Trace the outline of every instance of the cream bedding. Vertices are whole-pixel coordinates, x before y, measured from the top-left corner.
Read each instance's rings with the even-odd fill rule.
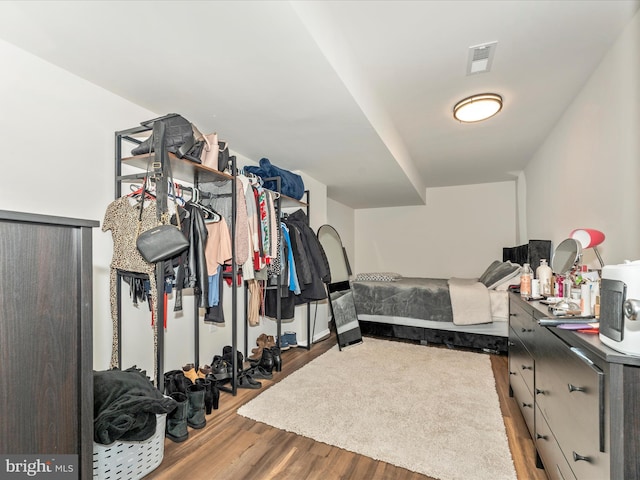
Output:
[[[493,321],[507,321],[508,317],[508,301],[507,292],[501,291],[489,290],[484,284],[477,281],[477,279],[466,279],[453,277],[448,281],[453,317],[453,323],[457,325],[472,325],[490,323]]]

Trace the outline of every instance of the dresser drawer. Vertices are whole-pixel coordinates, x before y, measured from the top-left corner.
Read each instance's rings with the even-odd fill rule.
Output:
[[[539,410],[548,423],[576,477],[581,478],[608,478],[609,470],[609,459],[606,434],[608,430],[604,400],[605,392],[605,372],[577,349],[572,349],[550,332],[539,335],[538,351],[536,359],[536,404]]]
[[[511,381],[510,385],[514,395],[514,400],[516,401],[524,419],[531,436],[535,435],[534,424],[534,408],[535,408],[533,396],[524,382],[521,376],[511,376]]]
[[[519,305],[512,301],[510,304],[510,326],[511,328],[523,342],[526,347],[533,353],[532,350],[534,343],[534,338],[536,331],[539,327],[532,313],[527,311]]]
[[[537,452],[542,459],[546,473],[550,480],[575,480],[576,478],[571,469],[546,421],[536,406],[536,421],[534,438]]]
[[[510,379],[516,376],[521,377],[532,394],[534,390],[534,360],[524,345],[523,341],[514,333],[513,328],[510,328],[509,337],[509,369]]]

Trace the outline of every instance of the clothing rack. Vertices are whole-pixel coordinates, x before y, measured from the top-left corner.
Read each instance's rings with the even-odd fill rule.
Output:
[[[305,190],[305,202],[299,201],[281,194],[281,176],[274,177],[262,178],[257,176],[252,173],[246,172],[250,175],[260,179],[261,185],[265,181],[275,181],[277,187],[274,193],[276,193],[276,216],[278,223],[277,230],[279,240],[282,234],[280,224],[281,219],[286,217],[287,214],[282,212],[282,208],[291,207],[305,207],[308,219],[310,214],[309,190]],[[244,334],[244,353],[246,358],[249,352],[248,335],[249,326],[248,317],[248,289],[246,281],[245,283],[244,308],[245,323]],[[280,294],[276,295],[276,315],[277,346],[280,347],[280,341],[282,333],[281,302]],[[310,350],[312,345],[311,324],[311,311],[310,306],[311,302],[306,302],[307,317],[306,321],[307,339],[307,343],[306,350]],[[279,293],[282,286],[282,275],[278,271],[276,285],[270,287],[265,285],[265,290],[274,289]],[[282,206],[286,199],[291,204]]]
[[[142,125],[115,132],[115,173],[114,190],[116,199],[122,196],[122,183],[140,179],[149,176],[147,169],[151,163],[153,167],[152,171],[156,179],[163,179],[164,165],[159,162],[149,162],[156,157],[153,153],[123,158],[123,141],[138,145],[143,142],[136,137],[153,129],[152,127]],[[193,192],[201,181],[231,181],[232,187],[231,243],[232,255],[232,275],[237,278],[238,268],[236,261],[236,178],[237,171],[235,157],[230,157],[231,165],[231,174],[213,171],[211,169],[201,168],[199,164],[168,154],[168,159],[171,163],[174,179],[194,183],[193,187],[181,185],[182,189]],[[158,367],[155,387],[162,391],[164,387],[164,330],[161,322],[157,330],[157,356],[154,360],[154,367]],[[156,308],[157,314],[156,323],[165,317],[164,297],[166,280],[163,261],[155,265],[155,272],[158,304]],[[201,294],[197,292],[194,304],[194,364],[198,369],[200,354],[200,321],[199,307]],[[232,307],[231,314],[232,332],[231,345],[234,353],[237,349],[237,290],[236,283],[232,282]],[[122,272],[118,271],[116,288],[118,320],[116,330],[118,339],[122,338]],[[156,182],[156,196],[159,208],[165,207],[168,197],[168,182]],[[232,355],[232,362],[231,394],[237,395],[237,377],[236,356]],[[145,171],[122,176],[123,163]],[[118,366],[122,367],[122,356],[121,345],[119,341],[117,355]],[[208,193],[198,191],[203,198],[210,198]]]

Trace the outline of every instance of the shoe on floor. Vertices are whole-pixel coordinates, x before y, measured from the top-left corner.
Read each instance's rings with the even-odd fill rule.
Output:
[[[277,343],[279,347],[282,351],[287,350],[291,347],[290,346],[287,340],[284,335],[283,335],[278,338],[278,342]]]
[[[246,370],[247,374],[254,379],[273,379],[273,374],[261,366],[259,365],[255,365]]]
[[[287,342],[288,343],[290,347],[294,347],[298,345],[297,341],[296,332],[289,331],[285,331],[282,336]]]
[[[262,387],[262,383],[255,380],[249,375],[247,371],[243,371],[237,378],[237,388],[258,389]]]
[[[185,377],[192,381],[191,382],[195,384],[195,382],[198,377],[198,375],[195,369],[195,365],[192,363],[188,363],[182,367]]]

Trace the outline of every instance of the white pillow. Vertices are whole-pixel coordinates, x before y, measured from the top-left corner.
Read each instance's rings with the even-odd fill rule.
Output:
[[[390,282],[395,281],[402,277],[400,274],[391,272],[376,272],[372,273],[360,273],[356,275],[355,281],[373,281]]]

